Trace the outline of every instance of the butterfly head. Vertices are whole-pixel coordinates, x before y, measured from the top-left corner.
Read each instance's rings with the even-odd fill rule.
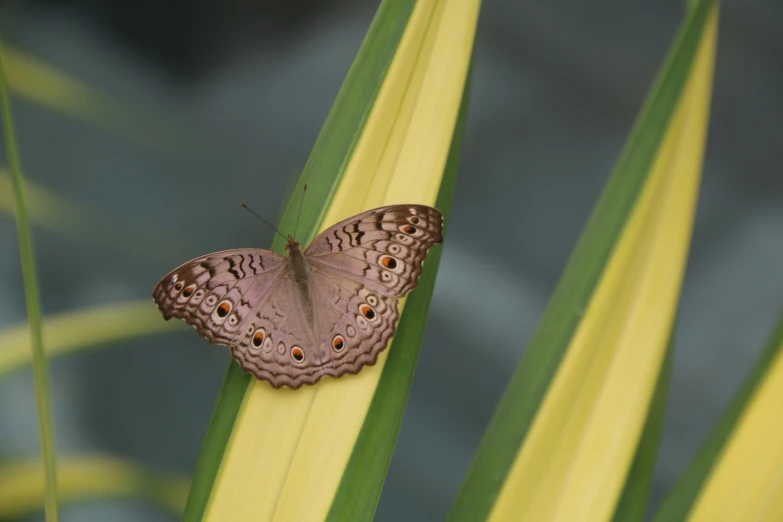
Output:
[[[285,247],[286,251],[288,252],[289,256],[301,253],[301,247],[300,243],[296,241],[290,234],[287,238],[287,243]]]

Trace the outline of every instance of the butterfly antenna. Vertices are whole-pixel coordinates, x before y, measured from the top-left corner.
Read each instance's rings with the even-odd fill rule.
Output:
[[[307,186],[305,183],[303,186],[303,190],[302,195],[300,200],[300,204],[295,227],[294,238],[296,238],[296,236],[298,229],[299,217],[300,219],[303,203],[304,197],[306,192]]]
[[[288,238],[282,234],[279,230],[266,220],[257,213],[248,207],[245,203],[241,203],[241,206],[247,210],[254,215],[278,234],[285,240],[288,241]]]

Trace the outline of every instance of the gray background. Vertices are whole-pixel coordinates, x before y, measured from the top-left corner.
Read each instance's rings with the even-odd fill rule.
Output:
[[[4,39],[125,103],[171,122],[205,145],[185,159],[92,126],[18,98],[14,112],[27,177],[107,217],[95,224],[95,234],[127,244],[126,250],[41,229],[34,230],[45,313],[55,313],[91,305],[148,297],[155,282],[176,264],[209,251],[244,246],[268,247],[272,233],[237,207],[244,200],[273,220],[279,214],[375,12],[376,2],[343,1],[249,2],[30,2],[0,11]],[[487,0],[483,5],[476,43],[474,83],[453,212],[424,344],[404,422],[376,517],[378,521],[443,519],[495,405],[525,347],[618,154],[684,12],[682,2],[522,2]],[[752,365],[774,325],[783,302],[783,182],[779,166],[783,105],[783,3],[759,0],[723,3],[712,117],[701,198],[680,309],[671,397],[651,502],[657,504],[698,447]],[[199,340],[189,331],[115,345],[53,362],[52,375],[58,448],[62,454],[98,451],[129,457],[159,468],[191,473],[228,361],[227,353]],[[38,454],[37,425],[31,373],[23,369],[0,381],[0,459]],[[0,328],[25,320],[14,223],[7,215],[0,222]],[[173,520],[170,514],[136,501],[99,501],[65,506],[64,520]],[[154,229],[149,237],[133,231]]]

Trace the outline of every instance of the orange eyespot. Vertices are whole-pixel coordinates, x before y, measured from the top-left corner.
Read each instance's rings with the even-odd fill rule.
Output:
[[[405,225],[407,226],[403,226],[401,230],[405,233],[408,234],[415,234],[417,231],[416,227],[409,225]]]
[[[334,350],[339,352],[340,351],[345,347],[345,341],[342,335],[336,335],[333,339],[333,346]]]
[[[370,320],[374,319],[376,315],[375,312],[370,306],[366,305],[362,305],[361,307],[360,305],[360,311],[364,317]]]
[[[266,331],[262,328],[258,328],[260,329],[256,330],[253,336],[252,341],[253,346],[257,347],[261,346],[266,336]]]
[[[174,285],[174,289],[179,292],[180,291],[181,291],[184,285],[183,284],[181,281],[179,281]]]
[[[419,218],[415,216],[412,216],[407,219],[407,220],[409,223],[414,224],[414,225],[419,223],[420,221],[420,219]]]
[[[299,347],[298,346],[294,346],[291,351],[291,355],[294,360],[294,361],[299,362],[299,363],[304,361],[305,357],[304,351]]]
[[[186,298],[190,297],[196,289],[196,285],[192,284],[191,284],[182,291],[182,296]]]
[[[232,304],[228,301],[222,301],[218,306],[216,312],[218,316],[222,318],[226,317],[231,310],[232,306]]]
[[[380,258],[380,263],[383,267],[391,269],[395,269],[397,266],[397,260],[391,256],[385,255]]]

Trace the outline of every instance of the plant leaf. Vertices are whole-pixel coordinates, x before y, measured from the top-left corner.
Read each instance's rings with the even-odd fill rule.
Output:
[[[314,148],[299,184],[308,183],[307,204],[299,222],[306,241],[330,224],[369,208],[396,203],[435,204],[452,144],[466,80],[478,12],[478,1],[452,2],[429,0],[403,2],[384,0]],[[385,369],[387,350],[374,367],[366,368],[356,376],[321,380],[317,385],[294,391],[273,389],[264,382],[254,381],[232,364],[207,435],[185,515],[185,520],[284,519],[322,519],[328,514]],[[403,309],[401,322],[408,325],[410,344],[395,343],[395,350],[415,353],[424,322],[422,317],[411,327]],[[280,229],[293,230],[298,194],[291,199]],[[385,466],[358,471],[360,479],[377,481],[387,470]],[[428,288],[420,288],[413,295],[422,294],[413,310],[417,314],[427,308]],[[390,377],[396,383],[393,392],[403,403],[410,383]],[[391,365],[391,372],[412,372],[416,357],[407,359],[405,367]],[[428,261],[425,272],[434,278],[434,263]],[[399,414],[391,412],[392,424],[400,422]],[[301,502],[301,491],[308,491],[308,502]],[[278,240],[273,246],[280,251],[283,243]]]
[[[782,492],[783,458],[780,442],[783,436],[780,412],[780,398],[783,394],[783,316],[761,356],[738,393],[705,442],[698,454],[678,480],[653,519],[657,522],[676,520],[778,520],[783,518]]]
[[[613,514],[637,446],[660,371],[673,322],[690,239],[706,135],[717,22],[717,3],[709,0],[699,2],[687,18],[596,209],[581,238],[553,296],[537,332],[501,400],[451,512],[450,520],[606,520]]]
[[[414,372],[435,282],[435,270],[429,270],[421,279],[415,293],[408,297],[406,304],[407,313],[401,321],[388,355],[385,367],[331,507],[328,517],[329,521],[354,520],[372,520],[382,489],[400,427]],[[472,70],[468,78],[447,164],[436,207],[441,210],[447,223],[458,168],[462,139],[467,112]],[[442,250],[441,246],[436,246],[430,254],[427,262],[430,267],[438,267]]]
[[[32,348],[33,370],[45,481],[45,509],[47,521],[55,522],[59,521],[59,508],[57,498],[57,481],[56,452],[51,410],[47,357],[44,349],[42,337],[40,294],[32,237],[28,221],[24,181],[16,139],[4,67],[0,60],[0,100],[7,153],[8,155],[14,192],[17,229],[29,327],[30,343]]]
[[[176,474],[159,472],[125,459],[100,455],[66,457],[60,460],[58,469],[59,493],[61,502],[71,502],[122,497],[149,500],[178,515],[182,512],[187,494],[189,482],[188,478]],[[44,478],[39,461],[10,461],[0,466],[0,519],[16,519],[33,513],[42,507],[44,495]]]
[[[663,432],[667,399],[673,361],[673,348],[672,343],[674,328],[670,337],[665,360],[663,364],[654,395],[634,460],[625,483],[623,493],[619,501],[613,518],[613,522],[643,521],[653,481],[656,462]]]
[[[94,347],[102,347],[114,342],[171,331],[186,330],[186,324],[176,321],[161,321],[159,312],[151,302],[146,299],[142,301],[134,301],[105,305],[68,312],[44,318],[42,323],[43,337],[46,341],[48,359]],[[32,353],[29,335],[29,328],[27,323],[3,329],[0,334],[0,377],[30,362]]]

